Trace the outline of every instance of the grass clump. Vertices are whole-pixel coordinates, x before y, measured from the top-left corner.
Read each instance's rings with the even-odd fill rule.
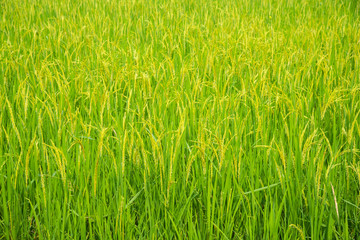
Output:
[[[186,1],[144,0],[130,1],[10,0],[1,2],[0,25],[0,239],[273,239],[355,239],[360,233],[360,37],[359,4],[355,1],[310,1],[190,0]]]

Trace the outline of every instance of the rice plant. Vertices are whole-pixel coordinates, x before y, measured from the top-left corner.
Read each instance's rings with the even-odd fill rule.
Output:
[[[164,0],[1,0],[0,12],[0,239],[357,239],[360,235],[360,4],[355,0]]]

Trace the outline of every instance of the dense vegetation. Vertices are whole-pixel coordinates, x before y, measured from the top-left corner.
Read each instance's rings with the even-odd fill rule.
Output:
[[[360,235],[360,6],[357,1],[265,0],[147,0],[126,1],[104,0],[0,0],[0,239],[281,239],[354,239]]]

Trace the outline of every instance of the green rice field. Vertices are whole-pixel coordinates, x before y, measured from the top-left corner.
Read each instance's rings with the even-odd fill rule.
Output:
[[[0,0],[0,239],[209,239],[360,239],[360,3],[356,0],[55,0]]]

